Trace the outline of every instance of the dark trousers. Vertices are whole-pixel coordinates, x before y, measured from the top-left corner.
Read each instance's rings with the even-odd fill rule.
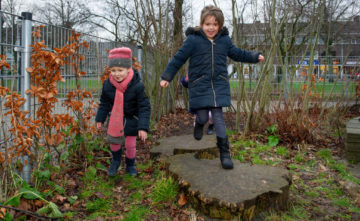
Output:
[[[196,122],[200,124],[205,124],[208,122],[209,116],[208,112],[210,109],[212,116],[214,125],[217,137],[225,138],[226,136],[226,127],[223,116],[222,107],[220,107],[216,108],[198,109],[197,108],[196,115]]]

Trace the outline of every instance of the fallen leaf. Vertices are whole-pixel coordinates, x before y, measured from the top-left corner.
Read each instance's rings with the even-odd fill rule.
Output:
[[[70,188],[71,189],[76,187],[77,185],[75,181],[76,180],[71,179],[67,181],[67,185],[69,189]]]
[[[98,198],[102,199],[106,196],[104,194],[100,192],[96,192],[94,195]]]
[[[299,179],[300,177],[296,175],[292,175],[292,178],[294,181]]]
[[[4,218],[4,216],[6,213],[6,209],[4,208],[0,208],[0,218]]]
[[[19,206],[16,208],[27,211],[31,210],[31,206],[32,207],[30,203],[26,200],[21,198]]]
[[[323,164],[319,163],[319,164],[320,171],[324,172],[322,171],[327,171],[327,169]]]
[[[66,210],[69,210],[70,208],[70,204],[68,203],[66,203],[63,205]]]
[[[55,198],[56,201],[62,203],[66,200],[66,199],[67,198],[60,195],[56,195]]]
[[[185,205],[187,203],[187,199],[184,193],[181,193],[178,200],[178,204],[181,206]]]
[[[39,200],[35,200],[34,204],[38,207],[43,207],[43,202]]]

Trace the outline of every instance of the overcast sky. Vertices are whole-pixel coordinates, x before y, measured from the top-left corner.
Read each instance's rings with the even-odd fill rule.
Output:
[[[193,23],[192,25],[195,26],[199,24],[201,10],[204,6],[209,5],[214,5],[213,0],[184,0],[184,1],[192,6],[192,10],[194,18]],[[230,19],[231,19],[231,1],[233,0],[217,0],[217,3],[220,8],[223,11],[225,18],[226,21]],[[22,3],[22,11],[26,11],[26,5],[34,3],[34,0],[20,0],[18,1]],[[44,1],[35,1],[39,4],[44,3]]]
[[[207,5],[214,5],[214,4],[213,0],[184,0],[184,3],[191,6],[192,10],[193,20],[189,22],[191,23],[185,25],[195,26],[199,25],[200,21],[200,14],[203,7]],[[217,3],[220,8],[223,12],[225,17],[225,27],[226,25],[228,27],[232,25],[228,21],[232,19],[231,8],[232,0],[216,0]],[[19,0],[17,1],[21,2],[21,7],[20,11],[26,11],[26,6],[34,3],[34,0]],[[89,6],[99,7],[96,3],[92,5],[92,1],[97,2],[93,0],[89,0]],[[42,0],[38,1],[35,2],[38,4],[45,4],[46,1]],[[33,18],[36,19],[37,15],[33,15]]]
[[[207,5],[214,5],[213,0],[184,0],[186,1],[190,1],[192,6],[193,14],[194,17],[193,24],[191,25],[195,26],[199,25],[200,21],[200,16],[202,8]],[[217,0],[218,7],[223,11],[225,19],[225,25],[228,26],[229,26],[228,22],[229,18],[231,21],[232,16],[231,14],[232,0]]]

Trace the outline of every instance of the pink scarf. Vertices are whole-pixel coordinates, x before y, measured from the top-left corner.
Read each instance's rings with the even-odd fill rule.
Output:
[[[110,74],[109,78],[110,82],[116,89],[116,91],[114,103],[111,113],[107,132],[110,136],[115,137],[119,137],[124,135],[123,120],[123,110],[124,94],[130,81],[132,80],[134,73],[132,69],[130,69],[130,70],[127,77],[121,82],[116,82]]]

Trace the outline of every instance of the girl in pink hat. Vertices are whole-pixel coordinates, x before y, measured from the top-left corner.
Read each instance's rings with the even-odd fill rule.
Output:
[[[144,84],[142,83],[138,72],[132,68],[132,53],[130,48],[124,47],[112,49],[109,53],[109,60],[110,74],[108,79],[104,81],[102,92],[100,99],[100,103],[96,117],[96,122],[97,129],[101,130],[103,124],[108,116],[110,115],[107,133],[107,140],[110,144],[112,159],[108,172],[108,176],[115,176],[121,164],[122,154],[122,144],[124,140],[125,151],[126,172],[132,176],[136,176],[137,172],[135,164],[136,152],[136,135],[143,141],[146,141],[149,126],[150,112],[150,105],[148,97],[145,92]]]

